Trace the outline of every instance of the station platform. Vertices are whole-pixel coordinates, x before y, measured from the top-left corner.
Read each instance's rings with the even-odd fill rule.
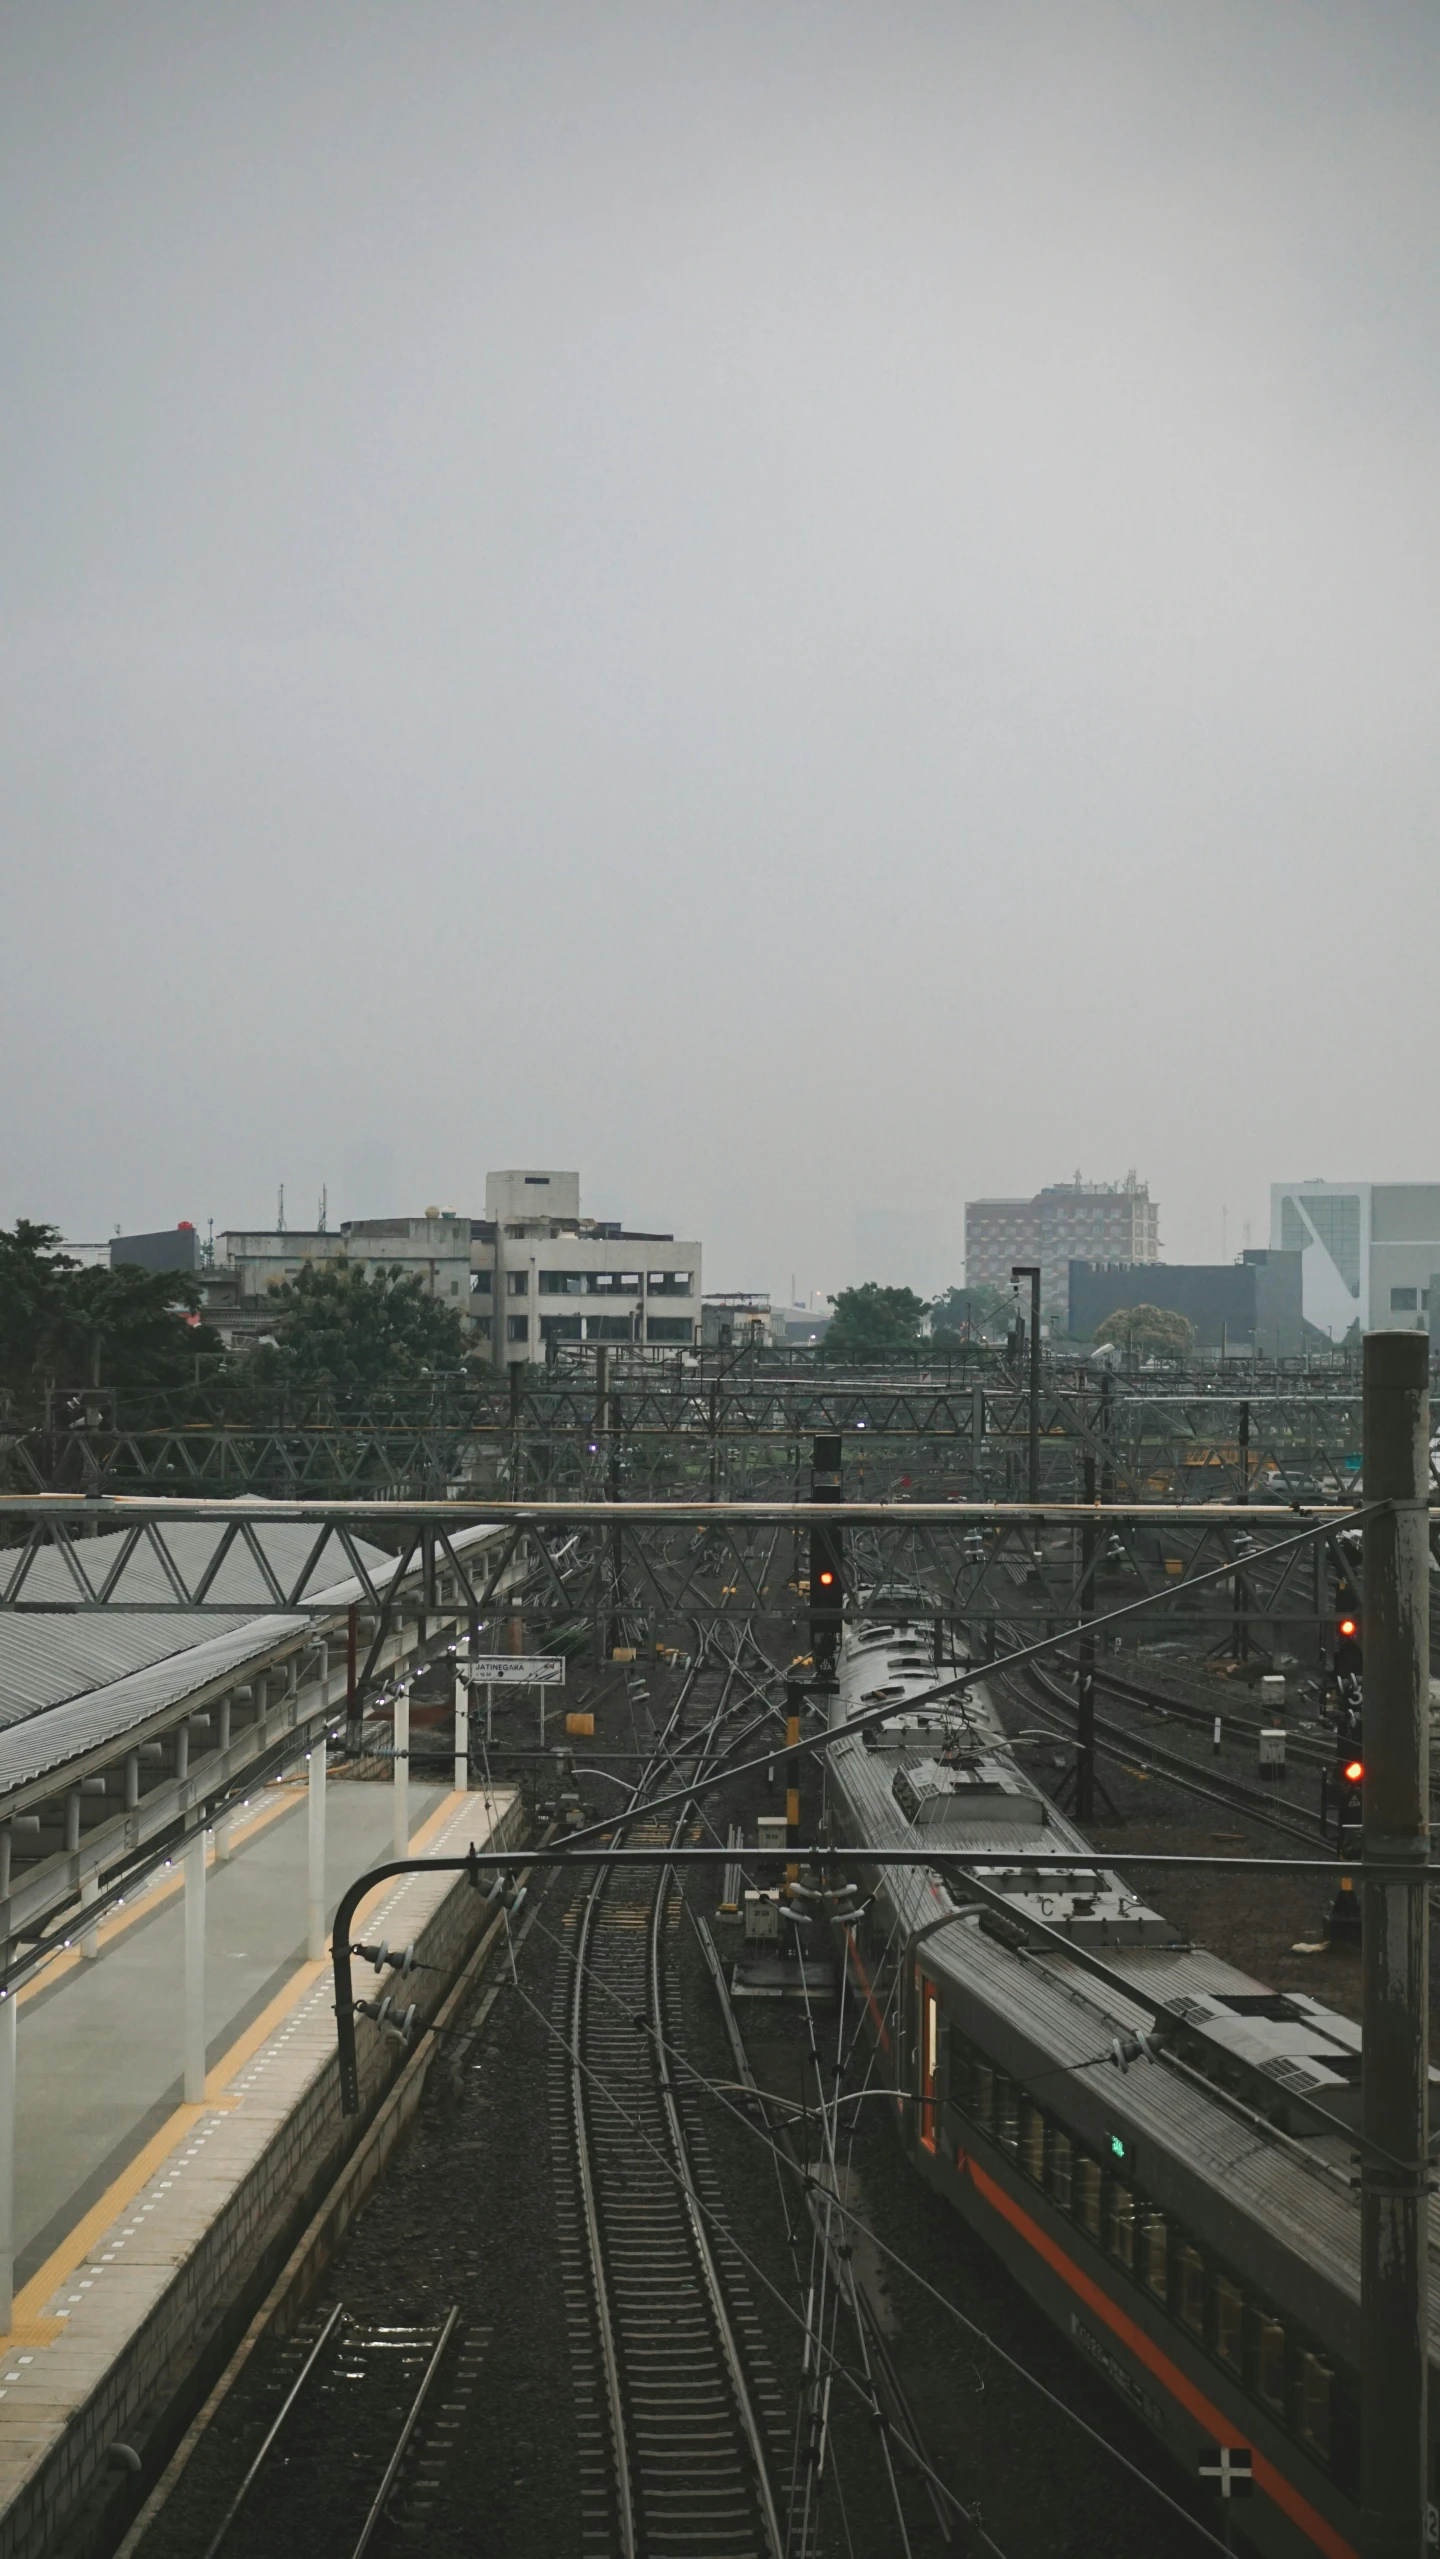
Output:
[[[206,2070],[204,2102],[180,2102],[184,1898],[178,1874],[166,1875],[101,1931],[97,1958],[72,1950],[22,1997],[17,2025],[15,2301],[11,2330],[0,2341],[0,2559],[35,2559],[131,2437],[143,2439],[248,2283],[284,2245],[365,2122],[340,2119],[330,1963],[306,1959],[305,1786],[266,1788],[207,1875]],[[428,2014],[481,1922],[475,1893],[452,1873],[392,1878],[361,1907],[359,1925],[399,1947],[413,1940],[436,1971],[413,1976],[406,1990]],[[350,1880],[394,1854],[389,1785],[330,1782],[326,1829],[327,1920]],[[516,1836],[519,1806],[508,1789],[461,1794],[411,1787],[410,1854],[451,1855]],[[362,2023],[362,2085],[370,2112],[404,2057],[398,2046]]]

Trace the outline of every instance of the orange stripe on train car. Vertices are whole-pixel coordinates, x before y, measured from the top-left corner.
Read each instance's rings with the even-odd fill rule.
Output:
[[[968,2153],[961,2151],[956,2160],[983,2199],[991,2205],[1134,2354],[1179,2404],[1219,2443],[1231,2439],[1232,2423],[1190,2380],[1003,2188]],[[1359,2559],[1355,2549],[1260,2451],[1250,2447],[1255,2484],[1326,2554],[1326,2559]]]

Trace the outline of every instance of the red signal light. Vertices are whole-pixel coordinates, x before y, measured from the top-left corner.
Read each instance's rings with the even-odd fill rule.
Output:
[[[1338,1633],[1343,1638],[1352,1638],[1358,1633],[1358,1621],[1352,1616],[1345,1616],[1340,1619],[1338,1626]]]
[[[1353,1760],[1345,1764],[1343,1772],[1345,1780],[1351,1784],[1358,1784],[1362,1782],[1364,1773],[1363,1762],[1359,1760]]]
[[[822,1588],[832,1587],[835,1579],[834,1573],[830,1568],[821,1568],[818,1577],[819,1583]]]

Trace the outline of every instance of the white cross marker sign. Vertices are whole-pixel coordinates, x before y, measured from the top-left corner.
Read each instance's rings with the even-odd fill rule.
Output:
[[[1253,2492],[1253,2457],[1250,2447],[1210,2445],[1201,2446],[1199,2457],[1199,2477],[1216,2482],[1221,2499],[1250,2496]]]

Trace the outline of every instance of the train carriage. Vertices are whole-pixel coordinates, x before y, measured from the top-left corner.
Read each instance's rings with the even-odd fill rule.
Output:
[[[1217,2452],[1254,2485],[1235,2522],[1246,2542],[1275,2559],[1353,2559],[1359,2536],[1359,2204],[1353,2181],[1361,2044],[1357,2026],[1302,1994],[1275,1992],[1184,1938],[1093,1852],[1020,1767],[979,1682],[953,1708],[908,1708],[937,1678],[892,1596],[847,1632],[837,1666],[834,1722],[890,1704],[893,1713],[827,1752],[832,1826],[840,1839],[913,1848],[934,1841],[936,1867],[877,1868],[849,1960],[890,2079],[910,2092],[897,2108],[901,2136],[917,2169],[968,2219],[1092,2368],[1148,2425],[1190,2478],[1218,2466]],[[1055,1852],[1040,1876],[1005,1860]],[[986,1887],[983,1901],[950,1866],[960,1859]],[[1437,2458],[1431,2441],[1432,2542]]]

